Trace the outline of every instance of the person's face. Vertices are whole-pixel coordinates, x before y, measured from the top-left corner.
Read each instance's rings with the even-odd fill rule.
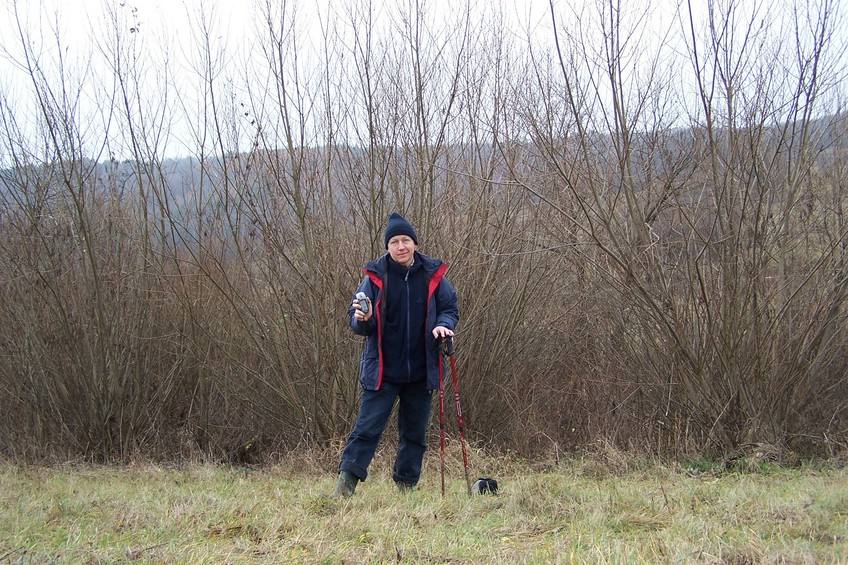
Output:
[[[392,259],[396,262],[404,266],[410,266],[414,258],[415,243],[413,239],[407,235],[402,234],[390,238],[388,244],[388,251]]]

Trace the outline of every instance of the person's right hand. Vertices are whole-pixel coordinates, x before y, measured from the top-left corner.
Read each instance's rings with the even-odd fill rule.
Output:
[[[355,310],[354,315],[355,319],[361,322],[366,321],[370,319],[373,313],[373,307],[370,298],[366,296],[366,301],[368,304],[368,312],[364,313],[359,305],[359,301],[355,298],[352,302],[352,306]]]

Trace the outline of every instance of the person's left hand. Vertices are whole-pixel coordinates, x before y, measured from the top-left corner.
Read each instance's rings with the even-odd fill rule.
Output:
[[[435,339],[439,340],[440,339],[449,336],[454,336],[454,332],[450,329],[446,327],[442,326],[437,326],[433,329],[432,333]]]

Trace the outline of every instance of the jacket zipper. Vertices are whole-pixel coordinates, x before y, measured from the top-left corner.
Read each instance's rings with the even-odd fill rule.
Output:
[[[407,350],[405,355],[407,362],[407,382],[411,381],[411,373],[410,350],[411,345],[410,342],[410,315],[411,311],[410,304],[410,298],[408,280],[411,264],[408,268],[404,279],[406,288],[406,307],[407,311],[406,318],[406,344]]]

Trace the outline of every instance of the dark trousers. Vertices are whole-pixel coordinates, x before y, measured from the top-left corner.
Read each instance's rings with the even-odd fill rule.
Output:
[[[363,390],[359,413],[353,430],[349,436],[341,458],[339,471],[347,471],[362,480],[367,479],[367,471],[391,412],[396,399],[398,399],[398,443],[396,457],[392,475],[394,481],[408,485],[415,485],[419,480],[423,458],[426,448],[426,436],[431,404],[431,392],[427,390],[426,380],[414,383],[402,384],[383,382],[379,390],[373,391]]]

